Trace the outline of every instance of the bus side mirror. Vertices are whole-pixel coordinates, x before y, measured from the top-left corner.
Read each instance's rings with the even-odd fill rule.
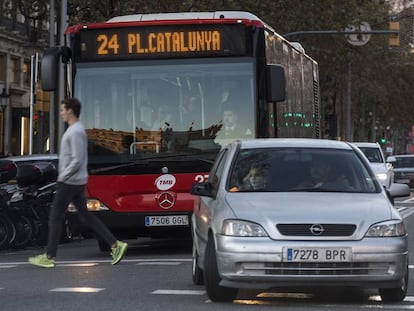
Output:
[[[272,65],[267,65],[267,102],[280,102],[285,100],[286,96],[286,84],[285,71],[283,67],[284,66],[271,64]]]
[[[52,47],[47,49],[44,53],[41,63],[41,75],[42,87],[43,91],[55,91],[57,87],[58,71],[60,63],[61,56],[64,63],[68,63],[71,56],[70,48],[57,46],[58,47]]]
[[[43,91],[55,91],[56,89],[58,74],[59,61],[61,56],[60,47],[53,47],[47,49],[44,53],[41,63],[41,79],[42,83],[41,83]]]

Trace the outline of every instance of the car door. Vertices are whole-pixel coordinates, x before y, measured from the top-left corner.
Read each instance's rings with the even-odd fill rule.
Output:
[[[200,256],[204,257],[204,252],[206,244],[208,239],[209,231],[211,227],[211,222],[214,216],[214,212],[216,208],[221,202],[217,199],[217,195],[219,188],[221,182],[224,177],[223,175],[225,164],[228,159],[229,155],[229,151],[227,149],[223,149],[221,153],[218,155],[217,159],[212,168],[209,174],[209,179],[208,181],[211,185],[212,189],[212,197],[201,196],[197,199],[198,201],[194,209],[194,213],[195,229],[198,241],[197,242]]]

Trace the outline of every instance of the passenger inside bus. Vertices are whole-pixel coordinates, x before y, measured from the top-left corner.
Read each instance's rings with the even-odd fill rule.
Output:
[[[164,131],[173,127],[172,122],[172,112],[168,106],[166,105],[161,105],[156,111],[156,119],[153,123],[152,128],[153,131]]]
[[[239,115],[236,109],[231,109],[231,107],[226,106],[223,111],[222,122],[223,126],[219,134],[224,138],[244,138],[252,136],[252,130],[244,126],[239,120]]]
[[[201,110],[202,100],[200,96],[195,92],[189,94],[184,98],[183,102],[179,107],[179,114],[181,126],[184,131],[196,129],[201,129],[202,126],[201,121]]]

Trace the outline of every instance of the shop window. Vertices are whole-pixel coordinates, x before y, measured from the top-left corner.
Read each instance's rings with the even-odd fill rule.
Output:
[[[19,84],[20,80],[20,71],[21,73],[20,66],[20,59],[16,58],[11,58],[11,72],[10,81],[13,83]]]
[[[24,85],[29,87],[30,85],[30,67],[31,69],[30,61],[25,60],[23,66],[23,79]]]
[[[6,81],[6,72],[5,68],[6,59],[6,55],[2,54],[0,54],[0,81]]]

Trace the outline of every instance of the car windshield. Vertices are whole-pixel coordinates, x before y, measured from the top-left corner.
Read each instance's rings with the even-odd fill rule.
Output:
[[[302,191],[311,192],[349,192],[372,193],[381,191],[373,177],[353,151],[347,150],[304,148],[264,148],[260,149],[245,149],[240,151],[233,164],[227,189],[232,192],[262,191],[271,192],[298,192]]]
[[[396,157],[396,162],[393,163],[394,168],[414,168],[414,157]]]

